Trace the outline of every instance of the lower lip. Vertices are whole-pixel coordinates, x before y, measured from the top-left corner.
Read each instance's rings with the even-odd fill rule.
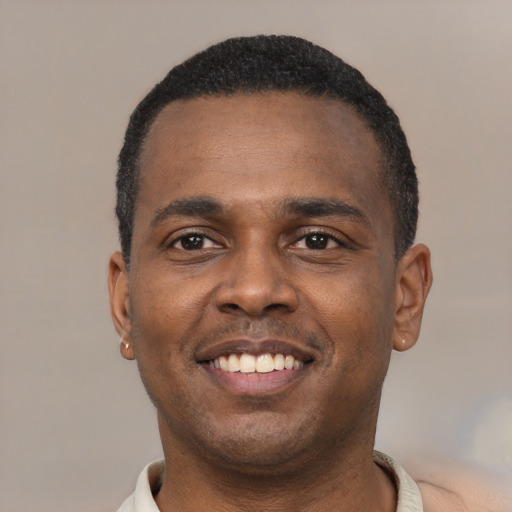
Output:
[[[310,365],[308,364],[296,369],[274,371],[267,373],[255,373],[229,372],[225,371],[205,365],[202,366],[208,374],[212,378],[222,386],[233,393],[238,394],[252,396],[259,396],[273,394],[282,391],[296,381],[306,373]]]

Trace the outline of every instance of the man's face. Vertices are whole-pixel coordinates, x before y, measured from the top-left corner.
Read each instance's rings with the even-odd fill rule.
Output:
[[[362,443],[373,436],[382,382],[386,373],[392,345],[396,284],[392,213],[380,175],[381,151],[359,116],[340,102],[284,92],[176,101],[165,108],[152,126],[142,156],[142,178],[136,209],[126,304],[127,318],[124,326],[147,390],[157,408],[164,445],[185,449],[192,455],[235,465],[274,466],[318,455],[330,456],[342,445]]]

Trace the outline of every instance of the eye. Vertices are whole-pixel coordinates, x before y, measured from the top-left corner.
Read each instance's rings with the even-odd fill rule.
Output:
[[[189,233],[182,236],[172,242],[171,247],[180,250],[191,251],[205,249],[209,248],[218,247],[218,245],[214,241],[202,234],[198,233]]]
[[[294,245],[295,248],[306,248],[312,250],[318,250],[329,249],[339,247],[342,245],[340,242],[331,236],[324,233],[315,232],[307,235],[298,240]]]

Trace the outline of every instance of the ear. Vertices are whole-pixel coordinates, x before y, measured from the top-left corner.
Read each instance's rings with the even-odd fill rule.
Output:
[[[121,252],[117,251],[112,255],[109,262],[108,277],[108,282],[110,301],[111,314],[115,328],[121,339],[120,349],[122,356],[126,359],[131,360],[135,359],[131,337],[130,301],[129,300],[129,277],[125,262]]]
[[[398,263],[397,270],[397,277],[395,293],[394,349],[398,351],[406,350],[415,344],[419,335],[425,302],[433,280],[430,258],[430,250],[423,244],[417,244],[408,250]]]

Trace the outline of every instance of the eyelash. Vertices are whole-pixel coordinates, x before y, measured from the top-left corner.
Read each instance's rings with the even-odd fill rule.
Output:
[[[312,229],[302,234],[291,246],[297,245],[299,242],[304,241],[309,237],[317,236],[326,237],[328,245],[331,241],[335,243],[337,247],[346,248],[350,248],[349,243],[341,238],[338,233],[334,233],[325,229]],[[332,247],[327,247],[317,248],[307,247],[308,250],[316,251],[321,250],[325,250],[332,249]]]
[[[204,247],[202,246],[196,249],[187,249],[183,247],[183,243],[187,238],[190,239],[195,236],[202,238],[202,245],[208,241],[215,245],[222,246],[205,232],[196,229],[180,234],[180,236],[173,238],[167,245],[167,249],[175,249],[187,252],[199,251],[205,249],[209,249],[212,247]],[[303,233],[288,246],[292,248],[309,237],[318,236],[327,238],[327,246],[331,242],[335,243],[337,247],[346,248],[350,249],[350,244],[342,239],[338,235],[324,229],[311,229],[311,230]],[[310,247],[304,247],[303,249],[318,251],[332,249],[330,246],[316,248]],[[181,242],[182,246],[181,248],[175,247]]]
[[[183,247],[183,243],[187,238],[190,239],[195,236],[201,238],[203,242],[207,241],[211,242],[216,245],[221,245],[216,241],[211,237],[210,237],[205,233],[201,231],[195,230],[194,230],[180,234],[180,236],[173,238],[167,245],[168,249],[176,248],[176,244],[182,243],[182,248],[177,250],[186,251],[191,251],[194,249],[186,249]],[[202,247],[196,250],[206,249]]]

